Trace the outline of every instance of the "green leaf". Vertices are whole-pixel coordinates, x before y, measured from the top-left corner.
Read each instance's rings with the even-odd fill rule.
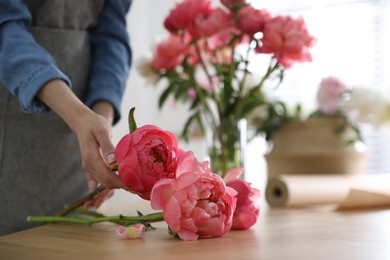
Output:
[[[176,238],[179,238],[178,234],[176,232],[172,231],[172,230],[169,226],[168,229],[168,234]]]
[[[148,222],[146,221],[140,221],[140,223],[144,225],[147,230],[155,230],[157,229]],[[138,217],[139,216],[143,216],[145,215],[141,212],[137,210]]]
[[[167,99],[169,95],[173,89],[174,87],[173,85],[169,85],[163,92],[160,97],[159,100],[158,106],[160,110]]]
[[[202,134],[205,134],[205,128],[203,122],[199,113],[197,113],[196,120],[198,124],[198,125],[200,128]]]
[[[137,129],[137,125],[135,119],[134,120],[134,115],[135,107],[134,107],[130,109],[128,118],[129,130],[130,134],[132,133]]]
[[[199,112],[196,112],[189,117],[184,125],[183,130],[181,134],[181,135],[184,140],[184,141],[188,142],[188,135],[190,128],[191,125],[194,120],[196,120],[198,123],[203,132],[204,132],[204,127],[202,123],[201,122],[200,116]]]

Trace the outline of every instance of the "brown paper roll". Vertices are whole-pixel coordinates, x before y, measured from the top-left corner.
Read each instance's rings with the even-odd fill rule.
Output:
[[[274,207],[287,206],[295,206],[315,204],[342,203],[341,202],[349,204],[345,200],[348,196],[352,188],[364,191],[374,192],[380,194],[389,195],[390,191],[390,174],[373,174],[371,175],[358,176],[342,175],[281,175],[270,178],[268,181],[265,194],[266,199],[269,205]],[[356,201],[352,202],[356,204]]]

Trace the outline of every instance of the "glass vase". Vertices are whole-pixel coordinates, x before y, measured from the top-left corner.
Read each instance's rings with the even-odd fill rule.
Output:
[[[233,120],[231,119],[222,119],[220,124],[206,127],[206,143],[208,159],[210,163],[210,167],[213,172],[219,175],[223,178],[230,169],[237,167],[245,167],[247,142],[247,123],[246,119]],[[244,178],[243,174],[241,177]]]

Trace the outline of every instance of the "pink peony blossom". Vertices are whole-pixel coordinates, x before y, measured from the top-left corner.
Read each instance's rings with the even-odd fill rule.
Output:
[[[171,132],[163,130],[155,126],[146,125],[137,129],[131,134],[126,135],[118,142],[115,152],[118,165],[118,172],[119,176],[129,190],[143,198],[149,200],[151,191],[155,183],[162,178],[175,178],[175,174],[178,158],[183,152],[178,146],[177,138]]]
[[[219,176],[211,172],[207,162],[203,163],[199,163],[192,152],[187,152],[179,160],[176,179],[162,179],[156,183],[152,191],[151,200],[152,209],[162,209],[164,218],[172,231],[176,232],[181,239],[186,240],[195,240],[199,238],[214,237],[222,236],[231,229],[232,219],[236,204],[235,192],[234,189],[227,187]]]
[[[244,169],[242,168],[234,168],[228,172],[224,179],[227,187],[230,187],[236,190],[238,194],[236,198],[237,198],[237,202],[236,209],[233,216],[233,220],[232,229],[239,230],[246,230],[255,224],[258,218],[260,211],[260,207],[259,203],[260,197],[260,192],[258,189],[251,187],[250,183],[244,180],[238,179],[239,175],[243,173]]]
[[[210,0],[188,0],[177,4],[170,12],[168,16],[164,21],[164,25],[167,30],[173,33],[175,33],[181,30],[188,29],[191,23],[195,20],[197,16],[208,15],[212,9]]]
[[[165,69],[169,70],[174,68],[178,65],[182,63],[184,59],[184,53],[186,48],[186,44],[176,35],[170,35],[168,39],[159,43],[157,46],[154,56],[151,63],[153,68],[158,70]]]
[[[316,39],[310,35],[302,18],[294,19],[288,16],[279,16],[272,19],[266,23],[262,40],[263,45],[255,50],[259,53],[273,53],[278,62],[287,68],[291,67],[294,61],[301,62],[312,61],[312,57],[309,51],[310,47],[314,46]]]
[[[146,231],[146,229],[144,225],[142,224],[136,224],[126,227],[119,225],[117,229],[117,234],[120,238],[125,239],[135,239],[141,236],[142,233]]]
[[[271,17],[269,13],[265,9],[259,10],[250,5],[247,6],[239,10],[238,14],[237,27],[244,33],[252,35],[258,32],[262,32],[267,21],[271,19]]]
[[[320,110],[326,114],[330,115],[336,113],[339,108],[340,110],[342,99],[342,95],[347,91],[347,87],[342,81],[335,77],[328,77],[321,80],[318,90],[317,95],[317,99]]]
[[[219,49],[225,47],[230,43],[231,44],[233,36],[235,36],[240,35],[240,31],[236,28],[233,26],[229,26],[231,27],[226,27],[225,29],[220,31],[216,34],[208,38],[208,50],[210,54]],[[238,40],[234,42],[233,41],[234,47],[241,43],[242,42]]]
[[[233,26],[233,18],[231,13],[225,12],[222,8],[212,9],[207,15],[201,15],[197,16],[193,22],[188,27],[188,31],[192,37],[196,39],[204,37],[209,37],[218,33],[226,28]]]

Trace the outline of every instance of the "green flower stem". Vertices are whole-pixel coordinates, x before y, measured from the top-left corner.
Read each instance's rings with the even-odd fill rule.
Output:
[[[213,84],[212,78],[205,64],[200,48],[198,44],[198,42],[196,42],[195,45],[196,50],[197,54],[198,55],[200,60],[200,64],[206,75],[210,83],[210,86],[214,85]]]
[[[72,212],[76,209],[80,207],[87,201],[92,199],[105,189],[104,186],[99,186],[87,195],[68,206],[61,212],[57,215],[60,216],[65,216]]]
[[[57,215],[59,216],[65,216],[74,211],[80,207],[86,202],[94,198],[106,188],[104,186],[100,186],[96,188],[84,197],[80,199],[68,206],[62,211]],[[116,163],[112,165],[111,166],[112,171],[117,171],[118,169],[118,164]]]
[[[196,51],[198,56],[200,60],[200,64],[209,81],[210,85],[212,88],[211,92],[212,98],[213,100],[217,100],[214,89],[213,85],[213,81],[211,76],[207,68],[200,49],[198,42],[196,42],[195,45]],[[207,100],[206,100],[201,93],[203,92],[198,89],[197,90],[197,94],[202,96],[200,96],[201,102],[203,105],[205,109],[204,115],[207,120],[207,114],[209,114],[211,118],[210,117],[211,122],[210,122],[212,126],[216,126],[217,122],[213,115],[213,114],[207,103]],[[220,110],[220,106],[219,102],[216,102],[217,108],[219,112]],[[193,78],[196,87],[197,89],[197,84],[195,79]],[[192,77],[195,75],[191,75]]]
[[[124,224],[129,225],[139,223],[150,223],[164,221],[163,215],[162,211],[157,213],[154,213],[142,216],[124,216],[120,215],[116,216],[106,216],[91,218],[81,218],[62,216],[29,216],[27,220],[31,222],[63,222],[83,224],[91,225],[91,224],[103,222],[110,222],[118,224]]]
[[[239,85],[239,92],[242,93],[243,91],[245,82],[248,74],[248,70],[249,60],[250,52],[252,49],[253,48],[248,48],[246,54],[246,56],[244,62],[245,65],[243,78],[242,79]],[[250,42],[254,41],[251,38]]]
[[[258,90],[257,91],[262,87],[264,83],[275,70],[279,67],[279,63],[277,61],[273,67],[270,63],[270,65],[266,73],[258,85],[254,89]]]
[[[201,102],[204,108],[203,113],[206,119],[206,120],[211,121],[210,124],[213,128],[217,125],[217,121],[213,115],[213,113],[207,103],[206,97],[202,94],[202,90],[198,89],[199,87],[194,77],[194,75],[190,75],[190,76],[193,81]],[[198,43],[195,43],[194,45],[200,60],[200,64],[209,81],[211,87],[213,84],[212,78],[205,64],[205,62],[201,53],[200,47],[199,47]],[[214,90],[211,91],[213,101],[214,100],[217,100]],[[220,110],[220,106],[219,102],[215,103],[217,104],[218,110]],[[211,116],[210,117],[209,119],[207,115]],[[212,89],[214,89],[213,86]]]
[[[280,64],[277,62],[273,65],[273,67],[271,63],[268,68],[266,73],[261,80],[255,87],[251,89],[248,95],[249,96],[250,96],[259,91],[262,87],[265,81],[270,77],[272,73],[278,69]]]

